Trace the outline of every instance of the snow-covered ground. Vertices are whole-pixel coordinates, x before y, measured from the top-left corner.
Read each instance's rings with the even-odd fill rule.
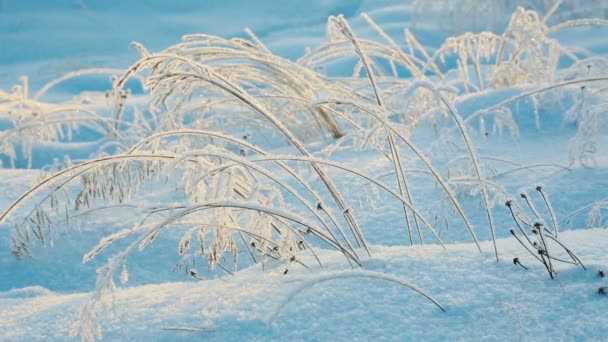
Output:
[[[588,230],[580,232],[566,232],[563,237],[587,263],[588,271],[569,267],[561,269],[557,280],[551,280],[540,266],[533,263],[530,257],[521,254],[521,247],[512,241],[499,240],[499,247],[505,257],[521,255],[522,264],[531,267],[528,272],[506,260],[496,265],[491,253],[479,254],[474,246],[469,244],[451,245],[447,252],[433,246],[404,248],[400,247],[373,246],[373,257],[364,261],[364,268],[370,272],[380,272],[398,277],[427,291],[448,311],[443,312],[418,293],[395,283],[367,277],[339,278],[352,272],[345,264],[341,255],[330,253],[322,256],[327,262],[325,270],[294,268],[285,276],[281,267],[272,267],[263,272],[258,266],[243,270],[234,276],[208,281],[175,282],[137,286],[119,290],[112,299],[113,305],[102,320],[104,338],[108,340],[170,340],[207,339],[220,341],[235,340],[473,340],[528,341],[564,340],[604,340],[603,318],[606,298],[599,296],[594,292],[606,282],[596,277],[597,268],[608,263],[605,246],[607,239],[605,230]],[[65,340],[71,327],[78,318],[80,307],[88,297],[82,293],[59,293],[33,286],[2,292],[1,331],[4,340]],[[189,328],[205,330],[210,332],[190,332],[162,329]],[[337,279],[314,283],[328,273]],[[277,315],[282,303],[292,297]],[[483,244],[488,251],[492,248],[489,244]]]
[[[426,245],[409,246],[401,204],[385,192],[375,194],[352,174],[329,168],[327,172],[347,194],[370,247],[370,257],[362,248],[354,249],[361,258],[361,267],[352,267],[343,254],[320,243],[312,243],[323,268],[308,250],[291,261],[269,259],[256,265],[248,261],[247,248],[240,249],[237,273],[184,263],[178,254],[184,229],[164,230],[149,247],[128,257],[128,281],[103,298],[99,319],[103,340],[204,340],[454,340],[541,341],[604,340],[606,296],[597,292],[608,283],[598,272],[608,268],[607,204],[585,207],[608,197],[608,120],[596,120],[598,128],[581,131],[586,118],[566,116],[600,109],[602,87],[591,82],[561,86],[557,91],[509,103],[513,115],[482,123],[476,120],[466,121],[487,179],[497,239],[498,263],[479,189],[467,183],[470,170],[456,161],[465,149],[453,148],[460,136],[447,120],[413,126],[407,133],[449,181],[480,241],[481,253],[458,215],[446,203],[439,186],[410,154],[405,167],[418,210],[432,218],[445,250],[424,230]],[[177,43],[183,34],[204,33],[227,38],[250,38],[243,30],[248,26],[274,54],[295,61],[325,40],[328,16],[342,13],[359,36],[386,43],[360,15],[366,12],[404,51],[403,29],[409,29],[432,56],[446,38],[470,30],[491,29],[501,35],[512,12],[461,19],[475,11],[452,9],[450,18],[440,7],[422,6],[420,1],[374,0],[345,1],[321,0],[303,2],[271,0],[258,3],[250,1],[124,1],[78,0],[30,1],[0,0],[0,91],[8,92],[26,76],[30,96],[52,79],[82,68],[127,68],[140,57],[128,44],[137,40],[150,51],[158,51]],[[123,206],[62,220],[51,246],[33,245],[30,257],[17,260],[11,253],[15,227],[45,194],[39,194],[18,208],[0,228],[0,341],[78,340],[70,332],[81,319],[81,308],[95,296],[99,269],[130,242],[119,241],[85,264],[82,258],[104,237],[135,225],[146,211],[140,208],[187,203],[187,196],[174,190],[180,179],[167,178],[165,182],[147,184]],[[464,120],[481,110],[536,89],[587,76],[606,77],[607,25],[562,30],[550,36],[562,46],[598,59],[585,59],[579,70],[563,57],[557,61],[555,75],[540,81],[465,94],[461,84],[449,89],[460,93],[451,100]],[[57,142],[9,140],[17,146],[16,169],[0,169],[0,214],[42,178],[50,164],[61,162],[65,155],[77,162],[94,156],[105,141],[90,127]],[[555,262],[555,279],[551,279],[544,266],[509,233],[517,227],[504,203],[507,198],[525,208],[520,192],[528,193],[544,224],[552,225],[551,210],[559,222],[559,240],[578,256],[586,270],[558,245],[551,243],[554,257],[568,262]],[[61,83],[43,96],[43,101],[74,104],[95,111],[107,104],[103,93],[112,86],[107,77],[88,76]],[[333,151],[331,160],[359,172],[367,173],[397,188],[386,176],[394,171],[390,156],[374,151],[346,148]],[[278,155],[293,154],[282,139],[247,130],[249,139]],[[307,146],[319,158],[334,141],[320,134],[306,140]],[[591,137],[591,133],[600,136],[584,149],[586,159],[571,155],[572,142]],[[329,76],[351,77],[353,63],[327,65]],[[463,76],[456,72],[457,58],[451,56],[442,67],[448,81]],[[13,125],[0,97],[0,129],[9,132]],[[315,187],[322,183],[308,170],[301,176]],[[31,170],[20,148],[32,145]],[[132,100],[146,102],[146,95],[135,85]],[[547,210],[537,186],[551,199]],[[419,289],[446,310],[442,310],[414,289]],[[11,165],[10,156],[0,154],[4,167]],[[567,9],[560,8],[555,17],[570,15]],[[605,19],[605,11],[597,9],[596,15]],[[482,76],[492,71],[483,64]],[[369,85],[363,75],[360,89]],[[229,134],[244,135],[237,127]],[[581,207],[580,214],[567,219]]]

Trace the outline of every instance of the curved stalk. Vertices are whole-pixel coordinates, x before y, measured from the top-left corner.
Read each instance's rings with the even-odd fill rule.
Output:
[[[122,88],[126,81],[142,68],[144,68],[148,62],[156,61],[161,62],[167,59],[179,61],[193,68],[198,73],[187,73],[183,75],[195,78],[199,80],[217,87],[238,98],[273,124],[277,129],[299,152],[305,156],[312,157],[312,155],[307,149],[281,121],[263,105],[238,85],[222,76],[214,72],[211,68],[179,55],[162,53],[148,56],[142,59],[130,68],[117,84],[117,88]],[[330,178],[322,169],[317,166],[313,165],[313,168],[328,190],[338,207],[342,212],[358,244],[364,248],[369,255],[369,250],[359,226],[353,215],[349,210],[344,199]]]

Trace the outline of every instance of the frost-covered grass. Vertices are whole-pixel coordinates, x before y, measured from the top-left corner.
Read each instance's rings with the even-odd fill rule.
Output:
[[[556,17],[568,10],[565,3],[552,3],[544,13],[517,7],[503,30],[459,34],[423,45],[428,33],[395,35],[385,12],[391,8],[411,14],[411,6],[377,5],[359,16],[328,16],[325,39],[296,60],[277,54],[254,27],[239,38],[228,39],[210,34],[191,34],[163,50],[151,50],[148,44],[131,44],[140,57],[129,66],[77,70],[42,83],[24,76],[14,88],[0,92],[0,149],[4,166],[40,168],[28,178],[7,182],[10,190],[2,200],[0,238],[10,245],[12,256],[3,256],[2,315],[12,317],[33,305],[48,305],[53,316],[75,306],[81,307],[51,323],[39,314],[22,318],[49,325],[50,334],[36,336],[32,330],[17,329],[10,338],[65,338],[69,330],[86,340],[115,337],[172,339],[202,333],[218,339],[271,337],[313,339],[378,337],[382,320],[395,323],[390,337],[439,339],[516,337],[524,340],[539,332],[541,338],[600,338],[590,332],[600,321],[587,320],[575,331],[545,329],[536,317],[567,315],[575,309],[566,303],[580,302],[589,318],[600,311],[592,305],[601,299],[602,280],[594,278],[604,262],[602,242],[606,216],[606,124],[604,91],[607,79],[605,55],[568,36],[576,34],[602,35],[608,20]],[[315,288],[332,289],[347,296],[341,305],[352,313],[341,317],[337,304],[310,307],[336,295],[314,296]],[[361,308],[378,305],[379,319],[367,319]],[[509,324],[495,321],[507,312],[518,317]],[[389,290],[388,302],[364,301],[383,296]],[[128,304],[139,299],[146,303],[137,309]],[[315,318],[302,327],[302,315]],[[23,323],[2,324],[8,331]],[[192,302],[215,309],[193,308]],[[487,327],[471,332],[470,325]],[[566,231],[591,227],[594,231]]]

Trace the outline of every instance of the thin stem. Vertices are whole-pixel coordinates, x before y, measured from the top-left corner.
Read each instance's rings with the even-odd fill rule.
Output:
[[[557,237],[558,231],[558,225],[552,208],[549,203],[547,198],[542,189],[539,185],[536,189],[541,195],[542,197],[548,212],[549,212],[553,225],[553,230],[555,237]]]
[[[446,309],[442,306],[433,298],[422,290],[411,284],[406,279],[399,277],[374,271],[360,270],[353,270],[349,271],[322,275],[312,279],[305,281],[291,292],[278,306],[277,310],[269,317],[268,321],[274,323],[286,305],[297,295],[307,289],[312,287],[317,284],[337,279],[350,278],[372,278],[379,279],[395,283],[401,285],[418,293],[430,301],[442,311],[446,313]]]

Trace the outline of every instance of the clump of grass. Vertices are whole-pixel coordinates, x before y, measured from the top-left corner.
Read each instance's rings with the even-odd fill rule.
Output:
[[[32,151],[34,147],[47,144],[72,142],[78,134],[78,142],[87,141],[97,147],[96,154],[107,153],[125,147],[128,143],[124,135],[126,127],[134,133],[148,135],[149,131],[143,133],[147,124],[139,125],[149,119],[141,117],[132,109],[127,109],[127,100],[130,96],[130,90],[119,92],[112,91],[102,92],[82,91],[80,95],[72,99],[50,101],[45,99],[54,88],[63,83],[80,77],[108,77],[108,88],[112,87],[110,76],[120,74],[124,70],[105,68],[93,68],[74,71],[60,76],[46,83],[34,93],[30,88],[28,77],[21,77],[21,84],[15,85],[10,93],[0,90],[0,118],[3,122],[0,132],[0,153],[9,159],[10,167],[16,167],[16,161],[24,159],[27,164],[18,166],[32,168]],[[133,112],[129,121],[116,118],[109,114],[113,111],[122,112],[127,111]]]
[[[505,203],[518,230],[510,229],[510,233],[529,254],[536,260],[542,264],[552,279],[558,274],[554,264],[559,263],[578,265],[586,270],[586,268],[580,259],[567,247],[558,239],[558,224],[547,196],[540,185],[534,188],[541,198],[546,211],[550,218],[551,223],[547,225],[536,207],[531,197],[525,193],[519,194],[524,205],[519,205],[514,201],[510,200]],[[565,259],[557,253],[556,249],[565,252],[566,257],[571,260]],[[513,262],[523,267],[517,257]]]

